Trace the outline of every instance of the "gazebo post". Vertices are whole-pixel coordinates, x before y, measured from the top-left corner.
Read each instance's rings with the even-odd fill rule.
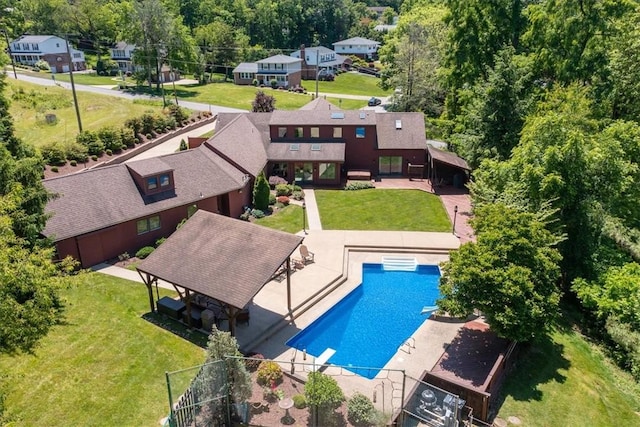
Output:
[[[291,275],[291,264],[290,257],[287,257],[286,262],[286,268],[287,290],[287,307],[290,314],[291,312],[291,279],[290,281]]]
[[[147,288],[149,297],[150,309],[152,313],[155,312],[155,305],[153,295],[152,283],[152,279],[150,279],[150,274],[146,272],[143,276],[143,272],[139,270],[137,270],[138,274],[139,274],[143,281],[143,282]]]
[[[229,306],[229,307],[227,311],[227,315],[229,323],[229,330],[232,337],[235,337],[235,335],[236,317],[239,311],[232,306]]]
[[[186,310],[187,314],[188,324],[189,327],[192,327],[191,308],[191,301],[189,289],[185,289]]]

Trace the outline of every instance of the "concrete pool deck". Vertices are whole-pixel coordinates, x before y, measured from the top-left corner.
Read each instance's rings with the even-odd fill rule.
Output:
[[[447,260],[449,251],[458,249],[460,240],[450,233],[363,231],[335,231],[309,230],[303,243],[315,254],[315,261],[291,275],[291,315],[287,305],[287,280],[268,282],[256,296],[250,309],[251,315],[250,325],[241,324],[236,327],[237,339],[242,351],[259,353],[270,359],[279,361],[285,371],[289,372],[293,361],[295,374],[305,380],[309,366],[315,358],[308,354],[304,362],[302,353],[285,345],[287,340],[310,324],[361,283],[362,274],[361,265],[368,262],[379,263],[384,255],[416,257],[420,264],[438,264]],[[401,346],[384,368],[390,370],[403,370],[407,376],[420,379],[424,371],[432,368],[463,325],[463,321],[437,320],[431,318],[417,329],[405,345]],[[339,367],[329,366],[324,372],[336,377],[346,396],[351,396],[356,390],[371,397],[372,390],[382,383],[377,404],[382,410],[399,409],[401,397],[394,389],[401,385],[402,374],[384,371],[371,380],[359,376]],[[380,325],[381,334],[387,327],[392,327],[393,319],[389,319],[389,325]],[[300,257],[296,251],[292,257]]]

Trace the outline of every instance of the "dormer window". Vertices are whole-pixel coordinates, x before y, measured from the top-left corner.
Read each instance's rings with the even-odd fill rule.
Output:
[[[161,187],[165,187],[169,186],[170,182],[170,178],[168,174],[163,174],[161,175],[160,176],[160,185]]]

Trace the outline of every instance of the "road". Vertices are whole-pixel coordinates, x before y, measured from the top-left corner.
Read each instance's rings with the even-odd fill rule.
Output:
[[[133,94],[98,86],[75,84],[76,91],[79,91],[117,97],[132,100],[153,100],[158,101],[162,98],[143,94]],[[208,104],[179,100],[180,106],[196,111],[209,111],[215,114],[221,112],[246,112],[247,110],[236,109]],[[18,74],[18,80],[45,86],[57,86],[71,90],[71,84],[66,82],[59,82],[46,78],[42,78]],[[7,73],[8,77],[14,79],[13,73]]]

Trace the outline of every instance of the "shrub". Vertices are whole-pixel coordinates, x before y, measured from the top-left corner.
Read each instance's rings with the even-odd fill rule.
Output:
[[[173,119],[174,117],[175,122],[182,122],[187,119],[188,119],[189,116],[188,111],[174,104],[172,104],[168,107],[169,113],[169,114]]]
[[[46,61],[42,60],[38,60],[35,64],[35,67],[39,70],[46,71],[50,71],[50,67],[48,63]]]
[[[41,147],[41,153],[46,163],[50,165],[57,166],[64,165],[66,162],[66,156],[65,152],[60,145],[56,144],[52,144]]]
[[[264,210],[268,209],[269,201],[270,190],[269,185],[267,181],[263,172],[261,172],[258,176],[255,182],[253,190],[253,203],[256,209],[264,211]]]
[[[106,151],[105,149],[105,153],[109,156],[112,156],[113,152],[112,150],[108,149]]]
[[[276,202],[276,197],[275,195],[270,193],[269,196],[269,205],[274,205]]]
[[[277,202],[282,204],[286,206],[287,205],[289,205],[290,200],[288,196],[280,196],[278,197],[277,198]]]
[[[133,129],[126,127],[124,127],[120,129],[120,135],[121,141],[123,145],[130,148],[135,146],[137,139],[133,130]]]
[[[276,196],[288,196],[292,194],[291,187],[287,184],[279,184],[275,186]]]
[[[302,188],[298,185],[293,185],[293,184],[289,187],[291,187],[291,192],[303,191],[302,190]]]
[[[265,215],[264,211],[263,211],[259,209],[252,209],[251,212],[251,216],[252,216],[256,218],[263,218]]]
[[[153,135],[151,133],[147,133],[146,135],[146,139],[149,140],[153,139]]]
[[[278,84],[277,82],[278,81],[274,79],[270,81],[270,86],[274,89],[276,88]]]
[[[113,152],[121,150],[123,147],[123,145],[120,132],[113,128],[109,127],[105,127],[98,130],[97,135],[101,142],[103,143],[105,150],[110,150]]]
[[[258,85],[258,81],[257,79],[253,79],[252,84],[255,87],[259,86]]]
[[[124,261],[129,259],[130,258],[130,254],[129,256],[128,252],[124,252],[118,256],[119,261]]]
[[[262,362],[266,358],[261,354],[251,354],[253,355],[249,355],[250,359],[245,359],[245,365],[248,371],[252,372],[256,371]]]
[[[184,151],[188,149],[188,147],[186,141],[183,139],[181,139],[179,147],[179,151]]]
[[[372,416],[375,410],[374,406],[370,399],[361,393],[356,392],[348,402],[347,407],[347,414],[348,421],[356,426],[371,425]]]
[[[294,407],[298,409],[304,409],[307,405],[305,396],[301,394],[296,394],[298,395],[294,395],[292,399],[294,403]]]
[[[67,146],[66,151],[66,158],[71,161],[72,160],[79,162],[86,162],[88,158],[88,148],[85,146],[78,143],[72,143]]]
[[[251,212],[249,211],[245,211],[240,215],[240,219],[245,221],[249,221],[250,215],[251,217]]]
[[[334,414],[335,409],[339,407],[345,399],[341,389],[334,378],[320,372],[311,372],[308,376],[308,380],[304,387],[305,395],[308,404],[312,406],[318,417],[320,425],[331,424],[330,419]]]
[[[376,187],[369,181],[354,181],[347,184],[344,189],[347,190],[358,190],[374,188]]]
[[[303,191],[295,191],[292,193],[292,197],[293,199],[298,201],[303,200],[305,195]]]
[[[136,136],[142,132],[143,125],[140,117],[135,117],[129,119],[125,121],[124,125],[126,128],[130,128]]]
[[[167,238],[166,237],[162,237],[162,238],[157,239],[155,243],[156,248],[166,241]]]
[[[71,160],[70,163],[70,165],[74,167],[77,166],[77,161],[75,160]]]
[[[92,155],[91,158],[93,161],[97,161],[98,159],[99,158],[95,155]]]
[[[147,257],[155,250],[155,248],[151,246],[145,246],[137,251],[136,253],[136,257],[141,259],[145,259]]]
[[[55,173],[57,173],[59,170],[57,166],[53,166],[52,168],[51,166],[51,171]]]
[[[287,183],[286,179],[276,175],[269,177],[269,185],[273,188],[274,188],[278,185],[283,184],[287,184]]]
[[[276,202],[273,206],[274,209],[282,209],[286,206],[282,203],[280,203]]]
[[[98,137],[96,133],[89,131],[83,131],[77,135],[76,140],[79,143],[87,147],[88,153],[90,155],[100,155],[104,152],[105,148],[104,144],[102,142]]]
[[[265,386],[270,386],[280,384],[282,380],[283,375],[281,367],[275,362],[267,360],[263,360],[259,365],[257,371],[257,380],[258,384]]]
[[[145,113],[140,117],[141,125],[140,133],[147,135],[151,133],[154,129],[155,127],[155,123],[156,119],[154,115],[149,113]]]

